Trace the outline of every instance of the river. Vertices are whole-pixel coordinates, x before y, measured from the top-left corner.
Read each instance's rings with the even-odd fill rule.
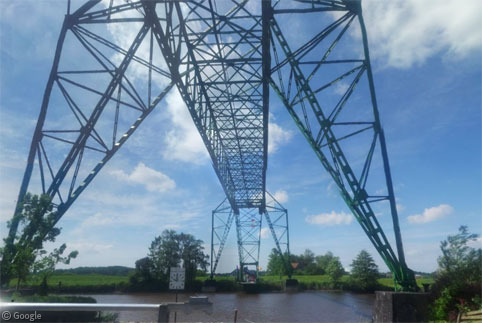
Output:
[[[197,312],[189,314],[177,313],[177,322],[196,321],[216,321],[233,322],[235,309],[238,309],[238,322],[371,322],[374,295],[362,294],[355,294],[346,292],[326,291],[312,291],[314,292],[249,294],[241,293],[219,293],[199,294],[208,296],[213,305],[213,313],[209,315],[202,312]],[[174,294],[160,293],[131,293],[127,294],[96,294],[82,295],[94,297],[98,303],[153,303],[172,302],[176,299]],[[122,321],[157,321],[157,315],[153,312],[121,312],[118,317]],[[187,301],[190,294],[179,294],[178,301]],[[173,312],[169,321],[173,321]]]

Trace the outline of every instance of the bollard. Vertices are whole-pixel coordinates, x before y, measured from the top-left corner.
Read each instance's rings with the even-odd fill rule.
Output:
[[[169,313],[168,306],[166,305],[161,304],[160,306],[159,304],[158,321],[158,322],[167,323],[169,320]]]
[[[430,285],[429,283],[425,283],[423,284],[422,285],[425,293],[431,292],[430,291]]]
[[[238,311],[236,308],[234,311],[234,323],[238,322],[237,321],[237,317]]]

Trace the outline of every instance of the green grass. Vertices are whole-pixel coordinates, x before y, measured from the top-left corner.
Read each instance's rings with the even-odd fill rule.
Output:
[[[52,290],[77,291],[103,291],[108,292],[118,290],[122,286],[127,286],[129,280],[128,276],[93,274],[72,274],[56,274],[51,276],[48,281],[49,288]],[[294,275],[293,278],[298,280],[301,289],[314,290],[330,289],[331,285],[328,275]],[[280,276],[260,276],[260,283],[264,284],[267,291],[281,289],[287,276],[282,277],[280,281]],[[215,278],[218,283],[219,290],[231,291],[235,291],[239,289],[233,276],[217,276]],[[23,283],[21,287],[34,288],[39,286],[41,282],[41,276],[37,275],[32,275],[27,282]],[[379,278],[380,285],[388,289],[393,289],[394,286],[392,278]],[[418,278],[417,282],[421,289],[423,283],[433,284],[433,278]],[[349,275],[344,275],[341,280],[342,285],[348,281]],[[208,278],[208,276],[199,276],[195,279],[202,282]],[[12,280],[9,285],[13,289],[16,285],[16,280]],[[59,282],[61,282],[61,287],[59,290]]]
[[[330,280],[328,275],[293,275],[292,278],[297,279],[300,284],[304,284],[308,289],[320,289],[329,288],[330,284]],[[284,282],[288,277],[284,275],[280,281],[280,276],[261,276],[261,281],[271,284],[279,284]],[[394,287],[394,282],[392,278],[381,278],[377,280],[381,286],[393,289]],[[434,278],[427,277],[423,278],[418,278],[417,283],[420,288],[422,288],[422,284],[428,283],[429,284],[433,284],[434,280],[432,279]],[[341,283],[347,282],[349,278],[349,275],[344,275],[341,279]]]
[[[48,285],[51,287],[57,287],[61,281],[61,287],[72,287],[103,286],[108,286],[117,285],[123,283],[125,284],[128,283],[128,276],[107,275],[95,274],[77,275],[79,274],[55,274],[50,276],[48,280]],[[41,281],[41,276],[37,275],[32,275],[26,282],[21,284],[22,286],[31,287],[35,287],[40,285]],[[9,284],[11,288],[16,286],[17,280],[13,279]]]
[[[423,288],[422,284],[432,284],[434,283],[434,279],[430,277],[425,277],[421,278],[417,278],[417,285],[421,288]],[[394,287],[394,283],[392,278],[382,278],[378,279],[378,281],[381,285],[392,288]]]

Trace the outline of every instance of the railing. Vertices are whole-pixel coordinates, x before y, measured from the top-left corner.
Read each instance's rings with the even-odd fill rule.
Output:
[[[482,320],[482,309],[478,309],[480,310],[477,310],[465,313],[459,313],[459,314],[456,321],[457,323],[462,322],[481,322]]]
[[[212,304],[206,296],[196,297],[191,296],[188,302],[171,302],[159,304],[109,304],[87,303],[6,303],[0,303],[1,315],[1,320],[4,321],[23,319],[27,318],[20,316],[30,315],[27,320],[32,317],[33,321],[42,319],[36,311],[54,311],[58,312],[75,311],[107,311],[111,312],[128,311],[156,311],[158,314],[158,322],[169,322],[169,312],[181,312],[189,314],[194,311],[202,311],[209,314],[212,314]],[[30,316],[34,315],[38,317]]]

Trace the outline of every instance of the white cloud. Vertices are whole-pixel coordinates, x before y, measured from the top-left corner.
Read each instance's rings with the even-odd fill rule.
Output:
[[[262,239],[264,239],[269,238],[270,234],[270,231],[268,227],[263,227],[260,232],[260,235]]]
[[[186,213],[182,213],[180,217],[180,220],[187,221],[192,220],[190,219],[196,218],[200,216],[200,214],[196,212],[184,212]]]
[[[289,142],[293,135],[291,131],[287,130],[284,129],[275,123],[271,122],[269,122],[268,127],[269,127],[268,136],[268,153],[272,153],[276,152],[279,146],[285,143]]]
[[[441,205],[429,208],[426,208],[422,214],[418,214],[412,215],[407,217],[409,223],[418,224],[426,223],[434,221],[444,217],[452,213],[454,209],[452,206],[445,204],[441,204]]]
[[[333,197],[338,198],[339,196],[339,191],[337,185],[334,181],[332,181],[327,185],[326,190],[329,197]]]
[[[366,23],[371,52],[375,58],[380,58],[389,66],[400,68],[408,68],[415,64],[421,64],[434,55],[441,53],[450,58],[460,59],[466,57],[469,53],[480,51],[482,44],[482,21],[479,16],[482,11],[482,0],[466,0],[462,2],[458,0],[404,0],[392,1],[367,0],[363,2],[363,13]]]
[[[109,217],[104,214],[100,213],[97,213],[93,215],[88,217],[82,222],[81,226],[84,228],[94,227],[108,225],[113,224],[115,219],[113,217]]]
[[[310,224],[319,225],[331,226],[336,225],[346,225],[350,224],[353,220],[353,215],[343,212],[343,211],[338,213],[334,211],[330,213],[323,213],[316,215],[312,215],[305,217],[305,221]]]
[[[482,237],[479,237],[474,240],[472,240],[468,242],[468,246],[472,247],[473,248],[482,248]]]
[[[179,160],[185,162],[189,162],[197,164],[202,164],[206,162],[209,156],[199,133],[193,122],[188,110],[177,89],[175,89],[166,97],[168,115],[173,125],[171,130],[167,134],[165,140],[166,148],[163,152],[163,157],[168,160]]]
[[[100,253],[108,251],[112,249],[113,245],[111,244],[95,243],[83,241],[78,241],[76,242],[68,243],[67,245],[70,249],[79,251],[79,254],[82,255],[93,253]]]
[[[118,178],[118,179],[126,181],[130,183],[138,184],[142,184],[146,186],[147,190],[153,192],[165,192],[173,189],[177,186],[174,181],[166,175],[160,172],[150,168],[145,165],[144,163],[140,162],[136,167],[131,174],[127,174],[122,170],[116,170],[109,172]]]
[[[333,90],[336,94],[340,95],[344,95],[348,89],[349,88],[349,84],[345,82],[341,81],[339,82],[337,82],[333,88]]]
[[[396,208],[398,213],[401,213],[405,210],[405,206],[404,205],[400,203],[396,203]]]
[[[277,190],[273,195],[273,196],[278,202],[282,204],[288,201],[289,197],[287,192],[284,190]]]
[[[170,224],[166,224],[161,226],[162,230],[175,230],[181,228],[181,225],[179,224],[174,223]]]

